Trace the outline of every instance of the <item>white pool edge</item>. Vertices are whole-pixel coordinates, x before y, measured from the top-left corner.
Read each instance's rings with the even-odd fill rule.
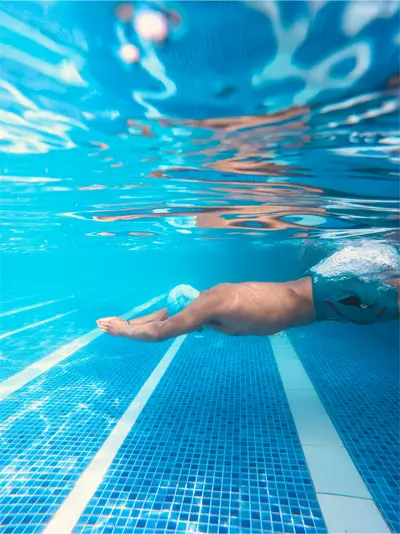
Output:
[[[386,534],[391,532],[376,505],[324,407],[300,359],[287,334],[283,333],[269,337],[286,396],[290,407],[319,503],[329,534],[347,533],[364,534]]]

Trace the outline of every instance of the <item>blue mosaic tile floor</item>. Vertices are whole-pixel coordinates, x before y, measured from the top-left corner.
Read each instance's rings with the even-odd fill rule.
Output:
[[[95,494],[80,519],[74,532],[151,533],[186,532],[239,534],[254,532],[318,533],[323,534],[326,530],[268,339],[231,338],[208,334],[204,337],[192,335],[184,343],[128,436]]]
[[[290,331],[290,337],[329,414],[356,466],[363,477],[374,499],[394,532],[400,532],[400,432],[399,349],[399,324],[394,322],[389,324],[365,328],[333,323],[327,323]]]
[[[130,341],[103,336],[75,354],[0,403],[0,534],[40,532],[70,491],[135,395],[164,354],[169,344],[149,345],[138,343],[133,347]]]
[[[324,534],[326,530],[268,338],[231,338],[209,333],[189,335],[132,429],[75,528],[74,533],[152,533],[187,532],[236,534],[274,532]],[[67,496],[130,403],[171,344],[143,344],[102,336],[0,403],[0,534],[41,532]],[[393,324],[354,331],[354,327],[331,323],[290,331],[291,339],[347,448],[389,524],[398,533],[400,525],[398,507],[399,498],[400,444],[398,431],[399,395],[398,331]],[[133,305],[116,298],[87,306],[83,311],[3,340],[4,357],[0,361],[0,380],[8,377],[94,327],[94,318],[110,312],[123,313]],[[66,301],[23,315],[23,324],[72,309],[71,302]],[[18,326],[18,316],[8,316],[7,328]]]
[[[9,321],[7,325],[7,330],[13,330],[56,315],[66,313],[78,307],[79,311],[58,319],[53,322],[47,323],[3,339],[0,346],[3,357],[0,360],[0,380],[4,380],[20,371],[29,365],[83,334],[96,327],[95,320],[99,317],[114,314],[124,313],[134,305],[126,300],[121,303],[121,298],[115,297],[110,299],[104,298],[102,302],[97,301],[93,302],[87,298],[82,307],[82,299],[72,299],[26,312],[13,315],[1,319],[2,330],[6,330],[5,318]],[[45,301],[45,299],[35,299],[34,303]],[[21,305],[13,307],[25,306],[26,302],[22,301]],[[29,306],[34,302],[29,301]]]

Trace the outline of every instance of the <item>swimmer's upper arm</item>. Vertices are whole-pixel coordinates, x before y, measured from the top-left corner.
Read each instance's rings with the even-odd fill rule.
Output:
[[[212,292],[203,292],[198,298],[193,301],[183,310],[177,314],[160,323],[157,332],[157,341],[165,340],[170,338],[189,333],[198,329],[213,318],[215,313],[215,308],[217,301]]]

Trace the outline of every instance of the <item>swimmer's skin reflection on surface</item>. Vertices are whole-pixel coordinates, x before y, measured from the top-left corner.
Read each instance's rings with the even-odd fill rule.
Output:
[[[179,286],[170,293],[169,300],[175,307],[164,308],[152,314],[129,321],[116,317],[107,317],[97,320],[98,327],[108,334],[144,341],[161,341],[198,330],[205,326],[228,335],[272,335],[292,327],[307,325],[315,321],[332,320],[362,324],[390,321],[399,318],[400,302],[400,283],[398,266],[399,256],[393,247],[379,244],[369,248],[348,247],[334,254],[310,270],[310,276],[282,283],[259,283],[221,284],[200,293],[189,286]]]

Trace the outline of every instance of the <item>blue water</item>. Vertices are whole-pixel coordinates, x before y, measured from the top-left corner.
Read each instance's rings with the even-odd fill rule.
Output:
[[[399,246],[399,3],[394,1],[260,1],[254,2],[99,2],[0,2],[0,104],[1,252],[0,381],[7,381],[93,330],[97,317],[123,314],[184,282],[202,290],[220,282],[284,281],[302,276],[314,263],[350,242],[377,241]],[[209,333],[203,337],[193,334],[184,343],[76,524],[74,532],[326,532],[329,528],[322,513],[268,339],[231,339]],[[170,345],[149,346],[101,336],[75,348],[70,355],[0,400],[0,532],[42,532]],[[399,532],[399,461],[398,322],[374,327],[327,324],[293,330],[289,337],[355,465],[390,529]],[[138,31],[139,18],[155,12],[167,31],[159,42],[147,38]]]

